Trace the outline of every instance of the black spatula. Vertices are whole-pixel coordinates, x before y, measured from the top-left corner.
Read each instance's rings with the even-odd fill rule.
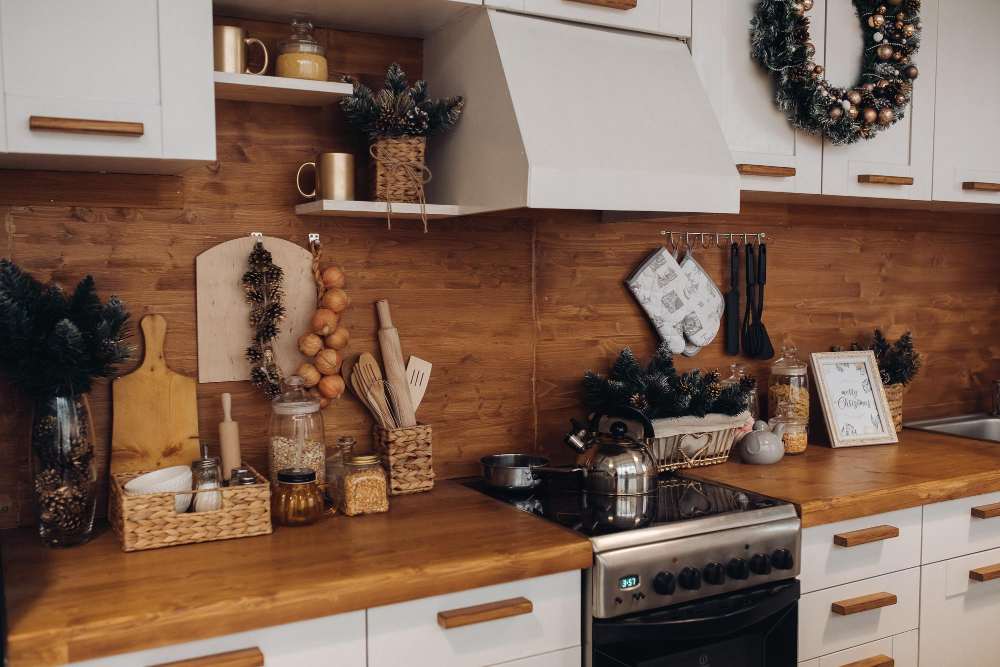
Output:
[[[762,320],[764,293],[764,287],[766,283],[766,244],[761,243],[758,249],[757,267],[758,271],[757,278],[757,288],[758,294],[757,306],[754,313],[754,326],[756,330],[755,338],[760,351],[756,358],[762,360],[771,359],[776,355]]]
[[[733,243],[731,247],[731,288],[726,297],[726,348],[729,355],[734,356],[740,355],[740,310],[739,271],[739,243]]]
[[[747,244],[746,249],[746,307],[742,323],[741,340],[743,352],[750,358],[756,358],[760,351],[755,338],[755,331],[752,325],[752,316],[755,309],[755,288],[756,272],[752,244]]]

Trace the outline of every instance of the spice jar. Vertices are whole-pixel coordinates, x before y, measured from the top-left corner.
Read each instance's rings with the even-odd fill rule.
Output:
[[[344,463],[344,457],[352,452],[357,443],[356,439],[352,436],[343,436],[339,438],[333,453],[326,458],[325,468],[326,472],[326,479],[332,482],[336,480],[340,471],[343,467]],[[336,490],[333,486],[327,489],[327,498],[336,502]]]
[[[278,471],[277,482],[272,493],[271,500],[272,520],[278,524],[288,526],[300,526],[313,523],[325,515],[335,514],[336,510],[335,505],[325,510],[323,489],[331,485],[327,483],[317,484],[316,479],[316,471],[309,469],[296,469],[291,468]]]
[[[782,401],[779,406],[777,415],[768,422],[769,427],[773,429],[777,424],[784,424],[784,429],[781,437],[784,446],[785,454],[793,455],[804,453],[808,442],[808,424],[799,418],[795,410],[794,404],[788,401]]]
[[[747,409],[755,422],[759,417],[759,407],[756,389],[756,380],[748,372],[748,367],[744,364],[735,363],[730,366],[731,372],[730,376],[722,380],[721,384],[725,386],[729,385],[753,383],[753,389],[749,392]]]
[[[781,348],[782,357],[772,364],[768,387],[768,417],[772,418],[777,414],[779,405],[785,401],[789,402],[797,419],[808,424],[809,418],[809,385],[807,371],[807,364],[795,357],[797,350],[794,346],[785,346]]]
[[[388,482],[379,458],[375,454],[368,452],[353,452],[344,456],[344,464],[338,475],[336,486],[339,509],[347,516],[385,512],[388,510]]]
[[[328,80],[328,65],[325,55],[326,47],[315,39],[312,34],[313,26],[308,20],[298,19],[292,21],[293,36],[278,43],[278,54],[276,68],[276,76],[283,77],[323,81]]]
[[[269,474],[272,485],[277,485],[277,471],[290,468],[307,468],[316,472],[317,482],[325,482],[325,453],[323,420],[318,399],[306,393],[303,378],[295,374],[286,379],[286,392],[272,400],[272,414],[270,423]]]
[[[206,450],[203,458],[192,462],[192,486],[194,490],[203,492],[195,494],[193,505],[193,512],[205,512],[219,510],[222,506],[222,500],[221,491],[211,491],[211,489],[220,489],[223,485],[220,459],[216,457],[209,457]]]

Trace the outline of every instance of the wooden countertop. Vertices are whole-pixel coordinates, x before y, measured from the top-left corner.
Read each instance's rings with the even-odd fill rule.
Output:
[[[43,547],[34,528],[0,531],[4,571],[10,667],[38,667],[68,663],[244,631],[554,573],[591,567],[592,549],[589,541],[456,483],[444,481],[428,493],[392,499],[390,513],[364,517],[335,516],[301,529],[276,527],[273,535],[130,553],[122,552],[108,524],[102,522],[92,543],[76,549],[54,550]]]
[[[716,481],[793,502],[799,510],[803,528],[985,493],[1000,491],[1000,444],[958,438],[932,433],[904,429],[899,435],[899,444],[833,449],[823,446],[810,445],[804,454],[784,457],[779,463],[768,466],[747,465],[732,459],[728,463],[690,470],[688,476]]]

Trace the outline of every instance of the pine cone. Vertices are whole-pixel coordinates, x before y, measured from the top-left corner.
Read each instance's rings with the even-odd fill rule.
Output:
[[[413,136],[420,136],[426,132],[429,126],[429,114],[425,111],[419,108],[413,108],[407,112],[405,121],[406,133]]]
[[[271,322],[278,322],[283,319],[286,311],[284,307],[279,303],[271,303],[267,308],[264,315],[264,320]]]
[[[251,326],[255,326],[259,324],[263,318],[265,311],[263,307],[259,306],[252,308],[249,316],[248,321]]]
[[[810,41],[809,34],[809,26],[810,22],[808,18],[802,17],[797,23],[794,30],[794,38],[798,43],[802,44]]]
[[[249,287],[257,287],[261,285],[263,281],[263,275],[258,271],[254,270],[250,270],[243,275],[241,281],[244,286]]]
[[[255,341],[262,344],[274,338],[278,335],[277,327],[271,323],[263,323],[258,329],[255,336]]]
[[[282,280],[283,274],[282,269],[275,265],[271,264],[264,268],[263,274],[270,283],[276,283]]]
[[[246,349],[246,356],[248,360],[252,363],[256,363],[260,362],[262,358],[262,354],[259,348],[251,346]]]
[[[247,302],[253,304],[258,304],[263,302],[264,295],[261,291],[254,289],[248,289],[246,293],[247,293]]]
[[[904,0],[902,4],[902,10],[907,14],[915,14],[919,13],[921,6],[920,0]]]
[[[269,383],[267,376],[263,368],[259,366],[254,366],[251,370],[250,378],[253,385],[260,387],[264,386]]]
[[[633,407],[641,411],[645,411],[649,407],[648,402],[645,396],[639,393],[636,393],[631,396],[629,400],[629,404]]]
[[[392,135],[394,132],[396,120],[391,114],[384,113],[375,121],[375,128],[378,133],[384,135]]]
[[[248,260],[251,265],[257,267],[262,265],[272,263],[272,256],[270,252],[265,249],[262,244],[259,244],[254,247],[249,256]]]

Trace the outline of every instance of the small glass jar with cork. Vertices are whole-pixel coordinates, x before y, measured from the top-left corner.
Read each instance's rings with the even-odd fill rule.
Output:
[[[300,17],[293,20],[292,25],[293,34],[288,38],[278,43],[278,54],[275,72],[277,76],[282,77],[322,81],[328,81],[328,64],[325,57],[326,47],[313,37],[313,25],[308,19]]]
[[[805,423],[809,422],[809,391],[808,368],[806,363],[795,357],[797,350],[795,346],[785,346],[781,348],[782,357],[772,364],[770,376],[768,383],[768,419],[775,417],[782,402],[788,402],[797,419]]]

